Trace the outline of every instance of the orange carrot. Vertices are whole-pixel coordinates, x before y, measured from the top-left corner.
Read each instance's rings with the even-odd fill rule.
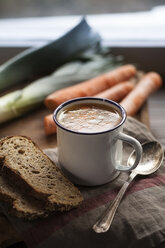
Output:
[[[151,94],[160,88],[162,84],[162,79],[160,75],[158,73],[154,72],[149,72],[151,73],[148,73],[139,81],[134,89],[122,100],[120,104],[123,106],[127,113],[127,115],[129,115],[133,116],[140,108],[145,101],[149,96]]]
[[[65,101],[69,100],[70,99],[78,97],[93,96],[121,82],[129,79],[135,75],[136,74],[136,70],[134,66],[132,65],[126,65],[118,68],[108,73],[103,74],[94,78],[78,84],[73,86],[68,87],[60,90],[58,90],[48,96],[45,100],[45,105],[52,110],[53,110],[59,105]]]
[[[44,124],[45,134],[48,135],[55,133],[56,133],[56,125],[53,119],[53,114],[50,114],[44,117]]]
[[[106,98],[114,101],[119,102],[131,91],[133,90],[134,86],[134,84],[128,81],[124,82],[123,82],[116,85],[96,95],[95,96],[95,97]]]
[[[134,88],[134,85],[130,82],[123,82],[107,90],[100,93],[101,94],[94,95],[97,97],[105,98],[113,100],[118,102],[123,99],[126,95],[127,94]],[[48,114],[50,115],[45,116],[44,120],[44,124],[45,134],[48,135],[55,133],[56,133],[56,125],[54,121],[53,120],[53,114]]]

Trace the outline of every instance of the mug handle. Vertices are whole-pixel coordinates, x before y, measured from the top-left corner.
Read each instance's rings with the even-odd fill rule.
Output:
[[[126,134],[119,132],[117,138],[118,139],[122,140],[123,141],[128,143],[134,147],[136,154],[136,158],[134,164],[130,166],[124,166],[119,164],[115,166],[116,169],[120,171],[128,171],[132,170],[137,166],[141,159],[142,155],[142,147],[139,141],[132,137]]]

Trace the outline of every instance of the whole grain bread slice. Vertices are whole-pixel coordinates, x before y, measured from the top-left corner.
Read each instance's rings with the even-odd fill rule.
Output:
[[[59,169],[48,157],[30,138],[23,136],[10,136],[12,137],[7,137],[0,141],[0,158],[3,162],[1,168],[2,173],[9,177],[14,182],[19,186],[23,188],[29,194],[31,194],[38,199],[42,199],[45,203],[48,210],[52,210],[65,211],[77,206],[81,203],[83,199],[81,194],[77,187],[76,187],[63,175]]]
[[[23,195],[20,190],[15,187],[15,185],[11,186],[3,176],[4,175],[0,175],[0,197],[1,201],[8,213],[18,217],[26,219],[31,220],[41,217],[45,217],[49,214],[44,210],[44,207],[40,201],[32,197],[27,195]]]

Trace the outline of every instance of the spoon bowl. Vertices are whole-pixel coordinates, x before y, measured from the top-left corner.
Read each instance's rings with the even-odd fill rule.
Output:
[[[161,144],[156,141],[151,141],[153,142],[147,142],[143,144],[142,145],[143,151],[141,160],[137,167],[132,171],[136,173],[136,174],[143,175],[148,175],[155,172],[160,166],[162,162],[164,155],[163,146],[162,148]],[[130,165],[131,165],[134,163],[136,156],[135,152],[134,150],[130,156],[129,156],[127,164]]]

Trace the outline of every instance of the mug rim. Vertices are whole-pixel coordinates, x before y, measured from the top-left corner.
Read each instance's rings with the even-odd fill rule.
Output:
[[[79,97],[77,98],[76,98],[66,101],[58,106],[54,111],[53,115],[53,119],[57,126],[61,128],[66,131],[76,134],[85,135],[95,135],[100,134],[107,133],[116,129],[120,127],[125,122],[127,115],[125,109],[118,103],[112,100],[106,99],[107,98],[90,97]],[[110,128],[106,130],[98,132],[94,132],[90,133],[86,132],[80,132],[68,129],[69,128],[66,128],[58,122],[57,117],[58,112],[64,107],[72,103],[80,101],[84,101],[86,100],[92,100],[99,101],[103,103],[106,102],[116,106],[120,111],[122,119],[119,123],[119,124],[112,128]]]

